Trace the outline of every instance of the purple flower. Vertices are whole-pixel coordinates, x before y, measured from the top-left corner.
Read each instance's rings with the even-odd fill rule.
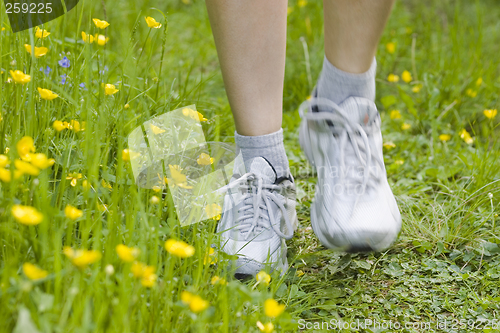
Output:
[[[43,71],[46,76],[50,76],[49,75],[52,70],[48,65],[44,70],[42,66],[40,69],[40,71]]]
[[[67,76],[68,75],[65,74],[61,75],[62,81],[61,79],[61,84],[64,84],[62,85],[66,84]]]
[[[86,91],[87,90],[88,90],[86,87],[85,83],[83,82],[81,83],[80,83],[79,87]]]
[[[104,69],[100,71],[99,70],[99,74],[101,74],[101,75],[105,73],[105,72],[109,70],[108,67],[109,66],[104,66]]]
[[[60,66],[64,68],[68,68],[70,67],[70,63],[69,59],[65,56],[58,62]]]

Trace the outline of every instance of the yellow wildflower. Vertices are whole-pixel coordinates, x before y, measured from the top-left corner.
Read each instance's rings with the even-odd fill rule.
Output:
[[[124,105],[124,109],[129,109],[130,107],[130,106],[128,103]]]
[[[411,124],[405,123],[403,123],[401,127],[402,130],[407,130],[411,128]]]
[[[473,139],[467,131],[466,129],[462,129],[459,133],[460,137],[468,144],[472,144],[473,143]]]
[[[36,225],[42,222],[43,218],[43,214],[33,207],[16,204],[12,207],[11,212],[17,222],[26,225]]]
[[[209,252],[205,254],[204,260],[204,264],[214,264],[217,262],[217,258],[215,255],[215,251],[211,246],[208,251]]]
[[[394,120],[397,119],[401,119],[401,114],[399,110],[392,110],[390,113],[390,118]]]
[[[305,274],[304,271],[300,270],[297,270],[296,273],[297,276],[300,277],[304,275]]]
[[[150,199],[150,203],[154,205],[158,204],[160,201],[158,197],[156,196],[152,196]]]
[[[94,36],[93,36],[82,31],[82,33],[81,33],[83,41],[86,43],[92,44],[94,41]]]
[[[292,7],[288,7],[287,10],[287,15],[291,14],[293,12],[294,8]]]
[[[451,139],[451,135],[447,134],[441,134],[440,136],[439,134],[439,139],[444,142],[445,142]]]
[[[156,126],[152,124],[150,124],[150,127],[154,134],[160,134],[165,132],[165,130],[160,128],[161,127]]]
[[[283,313],[285,309],[285,305],[281,304],[280,304],[275,300],[271,298],[267,299],[264,303],[264,307],[265,315],[271,318],[275,318],[282,314]]]
[[[80,173],[70,173],[72,174],[67,174],[69,175],[65,178],[68,180],[71,180],[70,185],[74,187],[75,186],[76,186],[78,179],[80,179],[82,178],[82,174]]]
[[[403,165],[404,164],[404,160],[400,159],[398,161],[397,159],[394,163],[397,165]]]
[[[187,176],[181,173],[182,169],[177,165],[169,165],[169,169],[172,177],[173,179],[173,184],[171,184],[170,180],[168,180],[168,184],[171,185],[176,185],[182,188],[187,189],[191,189],[194,187],[187,185]]]
[[[203,300],[200,296],[196,295],[193,294],[187,291],[182,291],[181,294],[181,300],[184,304],[188,305],[191,311],[195,313],[197,313],[201,312],[207,308],[209,307],[209,302],[205,300]]]
[[[70,123],[67,125],[69,129],[71,129],[76,133],[80,132],[78,131],[83,131],[85,128],[85,122],[82,122],[81,126],[80,123],[80,122],[76,120],[70,120]]]
[[[55,163],[55,159],[48,159],[46,155],[42,153],[39,153],[35,154],[30,154],[30,163],[36,167],[40,169],[45,169],[51,166]]]
[[[476,85],[478,86],[482,85],[483,81],[482,77],[479,77],[476,81]]]
[[[205,207],[205,211],[208,217],[208,218],[212,218],[214,220],[220,220],[222,211],[222,207],[219,205],[215,203],[208,205]]]
[[[13,161],[19,176],[23,174],[27,174],[33,176],[38,176],[40,172],[40,170],[36,167],[31,164],[21,160],[17,160]]]
[[[42,39],[50,35],[50,34],[51,33],[44,29],[39,29],[41,28],[37,27],[35,29],[35,35],[38,39]]]
[[[214,160],[214,159],[207,154],[205,153],[201,153],[197,160],[197,163],[200,165],[209,165],[213,164]]]
[[[404,82],[408,83],[412,81],[412,76],[410,72],[406,70],[403,72],[401,77]]]
[[[105,94],[108,95],[112,95],[118,92],[119,90],[115,88],[116,87],[112,84],[106,84],[105,87]]]
[[[154,28],[156,29],[161,28],[162,24],[158,22],[152,17],[148,17],[150,16],[146,17],[145,16],[145,20],[149,28]]]
[[[39,58],[47,54],[48,50],[48,48],[44,47],[34,47],[35,53],[35,57],[38,58]],[[30,44],[24,44],[25,48],[26,49],[28,53],[32,54],[32,48]]]
[[[19,70],[16,70],[14,71],[11,70],[9,71],[14,82],[23,84],[27,83],[31,81],[31,76],[23,73],[23,72]]]
[[[97,28],[102,29],[103,29],[107,28],[110,24],[106,21],[95,18],[92,18],[93,22]]]
[[[299,7],[305,7],[307,4],[307,0],[299,0],[297,4]]]
[[[130,156],[129,149],[123,149],[122,152],[122,160],[126,162],[130,161]]]
[[[390,149],[394,148],[397,146],[392,142],[391,141],[383,143],[383,147],[389,150]]]
[[[475,90],[469,88],[469,89],[466,90],[466,94],[470,97],[473,98],[477,96],[477,91],[473,91]]]
[[[218,277],[220,276],[213,276],[211,280],[211,284],[214,285],[216,284],[225,285],[227,284],[227,281],[223,278]]]
[[[412,88],[412,91],[415,93],[417,93],[422,89],[423,85],[421,84],[416,84],[418,85],[414,85]]]
[[[66,217],[72,220],[75,220],[79,218],[83,215],[83,211],[71,205],[67,205],[64,210],[65,214]]]
[[[0,168],[3,168],[10,164],[10,160],[9,159],[6,155],[0,154]]]
[[[116,246],[116,251],[120,259],[125,262],[133,262],[138,257],[140,253],[140,249],[133,247],[127,247],[126,245],[120,244]]]
[[[394,42],[390,42],[386,44],[386,49],[388,53],[393,54],[395,52],[396,48],[396,44]]]
[[[0,168],[0,180],[7,183],[11,181],[12,177],[10,170],[4,169],[5,168]]]
[[[18,153],[21,158],[27,158],[30,153],[34,153],[35,151],[34,141],[31,137],[27,136],[24,136],[24,137],[20,139],[16,145],[17,151]]]
[[[109,41],[109,37],[107,37],[101,34],[96,34],[94,37],[94,38],[98,45],[103,46]]]
[[[392,74],[389,74],[387,79],[389,82],[393,82],[395,83],[399,81],[399,76],[391,73]]]
[[[260,284],[267,285],[265,286],[269,285],[269,284],[271,280],[271,276],[264,271],[260,271],[256,276],[256,281]]]
[[[488,119],[493,119],[497,114],[497,109],[486,109],[488,110],[484,110],[483,113]]]
[[[35,281],[41,279],[45,278],[48,274],[48,272],[30,263],[24,263],[22,267],[23,271],[24,274],[30,279]]]
[[[101,257],[101,253],[97,251],[93,250],[75,250],[68,246],[63,247],[63,253],[68,257],[75,266],[82,269],[93,263],[97,262]]]
[[[149,288],[153,287],[156,281],[157,277],[155,273],[156,269],[154,266],[148,266],[144,264],[139,262],[136,262],[132,265],[131,270],[134,276],[141,279],[141,283],[144,287],[148,287]]]
[[[259,321],[258,320],[256,324],[260,331],[264,333],[272,333],[274,330],[274,324],[271,322],[267,322],[269,323],[264,324]]]
[[[112,188],[111,184],[107,182],[103,179],[101,180],[101,184],[103,187],[108,189],[111,190]]]
[[[58,131],[59,132],[67,128],[68,127],[64,125],[62,121],[57,120],[55,121],[54,121],[53,125],[52,125],[54,129]]]
[[[47,100],[52,100],[58,97],[58,95],[53,92],[52,91],[47,89],[43,89],[40,87],[38,87],[38,91],[42,99]]]
[[[178,241],[173,239],[168,239],[165,243],[165,249],[170,253],[176,256],[181,258],[185,258],[193,256],[195,252],[195,248],[192,246],[182,241]]]
[[[192,119],[195,120],[202,122],[209,120],[205,118],[204,117],[201,113],[196,111],[189,108],[184,108],[182,111],[183,115]]]

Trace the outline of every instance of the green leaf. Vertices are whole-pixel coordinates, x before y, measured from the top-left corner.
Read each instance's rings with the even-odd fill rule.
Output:
[[[395,104],[397,101],[397,97],[393,95],[389,95],[381,98],[381,102],[386,109],[391,106]]]
[[[35,324],[33,322],[31,316],[30,311],[22,305],[19,308],[18,319],[15,327],[13,331],[13,333],[40,333],[37,328]]]

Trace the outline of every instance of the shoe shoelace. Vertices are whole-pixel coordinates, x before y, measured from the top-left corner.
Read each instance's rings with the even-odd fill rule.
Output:
[[[245,235],[245,240],[247,240],[251,234],[257,235],[265,229],[272,228],[277,235],[288,240],[292,238],[293,234],[293,228],[285,207],[279,198],[273,192],[273,190],[279,190],[280,186],[273,184],[266,184],[261,176],[254,173],[250,172],[231,182],[217,191],[219,193],[228,192],[231,194],[230,190],[236,187],[245,194],[238,198],[240,202],[240,207],[238,207],[238,213],[239,217],[236,219],[234,229]],[[280,229],[280,221],[277,222],[275,217],[271,209],[271,202],[274,202],[281,211],[287,230],[292,234],[285,234]]]
[[[361,191],[358,193],[354,207],[363,193],[364,194],[369,184],[373,186],[381,179],[381,172],[376,172],[376,170],[372,170],[372,161],[380,166],[380,170],[384,170],[384,162],[377,156],[376,152],[371,150],[370,143],[367,132],[372,132],[372,128],[367,126],[363,126],[353,120],[347,115],[346,111],[339,107],[336,103],[324,98],[313,97],[301,104],[299,108],[299,113],[302,119],[317,121],[329,121],[335,124],[342,124],[342,126],[329,126],[339,137],[340,184],[345,184],[346,178],[353,175],[346,170],[346,154],[348,158],[352,156],[358,160],[363,170],[363,175],[361,178]],[[327,108],[333,112],[311,112],[303,113],[307,108],[310,112],[314,106],[318,107],[321,106]],[[349,144],[352,149],[348,149]],[[351,181],[355,179],[348,179]]]

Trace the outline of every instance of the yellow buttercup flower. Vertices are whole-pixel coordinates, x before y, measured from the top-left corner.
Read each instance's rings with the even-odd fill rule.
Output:
[[[467,131],[466,129],[462,129],[459,133],[460,137],[468,144],[472,144],[473,143],[473,139]]]
[[[68,128],[72,130],[76,133],[77,133],[84,130],[85,128],[85,122],[82,122],[80,125],[80,122],[76,120],[70,120],[70,122],[67,126]]]
[[[209,120],[205,118],[204,117],[201,113],[196,111],[189,108],[184,108],[182,111],[183,115],[190,118],[194,120],[198,120],[201,122]]]
[[[267,299],[264,303],[264,307],[265,315],[271,318],[275,318],[279,316],[283,313],[285,309],[285,305],[281,304],[280,304],[275,300],[271,298]]]
[[[36,27],[35,30],[35,35],[38,39],[42,39],[45,38],[50,35],[50,32],[46,31],[48,30],[41,29],[38,27]]]
[[[27,158],[30,153],[34,153],[35,152],[34,139],[28,136],[24,136],[24,137],[20,139],[16,145],[17,151],[18,153],[21,158]]]
[[[259,321],[258,320],[256,324],[260,331],[264,333],[272,333],[274,330],[274,324],[271,322],[267,322],[269,323],[264,324]]]
[[[101,46],[103,46],[109,41],[109,37],[107,37],[101,34],[97,34],[94,36],[94,40],[98,42],[96,43]]]
[[[59,132],[67,128],[67,126],[65,126],[65,124],[61,121],[58,120],[54,121],[53,125],[52,125],[54,129],[58,131]]]
[[[92,19],[92,20],[96,27],[100,29],[104,29],[108,27],[110,24],[106,21],[95,18]]]
[[[22,267],[23,271],[24,274],[30,279],[35,281],[41,279],[45,278],[48,274],[48,272],[30,263],[24,263]]]
[[[4,169],[5,168],[0,168],[0,180],[6,183],[10,182],[12,178],[12,174],[11,174],[10,170]]]
[[[39,58],[47,54],[48,50],[48,48],[44,47],[34,47],[35,53],[35,57],[38,58]],[[32,54],[32,49],[30,44],[24,44],[25,48],[26,49],[28,53]]]
[[[483,113],[488,119],[493,119],[497,114],[497,109],[486,109],[488,110],[484,110]]]
[[[150,203],[154,205],[158,204],[160,201],[160,199],[156,196],[152,196],[150,199]]]
[[[126,245],[120,244],[116,246],[116,251],[120,259],[125,262],[133,262],[138,257],[140,253],[140,249],[133,247],[127,247]]]
[[[20,160],[15,159],[14,164],[16,168],[16,171],[18,171],[18,175],[27,174],[33,176],[38,176],[40,172],[38,168],[31,164],[27,162]]]
[[[0,168],[3,168],[10,164],[10,160],[9,159],[6,155],[0,154]]]
[[[168,239],[165,243],[165,249],[171,254],[181,258],[185,258],[193,256],[195,252],[195,248],[192,246],[182,241],[178,241],[173,239]]]
[[[66,217],[72,220],[75,220],[83,216],[83,211],[71,205],[67,205],[65,208],[64,212]]]
[[[130,106],[128,103],[124,105],[124,109],[129,109],[130,107]]]
[[[390,142],[387,142],[383,143],[383,147],[389,150],[390,149],[394,148],[397,146],[394,143],[389,141]]]
[[[122,160],[126,162],[130,161],[130,154],[129,149],[123,149],[122,152]]]
[[[213,285],[218,284],[223,285],[227,285],[227,281],[223,278],[220,278],[219,276],[213,276],[211,280],[211,284]]]
[[[396,159],[394,163],[397,165],[403,165],[404,164],[404,160],[400,159],[397,160]]]
[[[386,44],[386,50],[389,52],[387,53],[393,54],[395,52],[396,48],[396,44],[392,42],[390,42]]]
[[[269,285],[269,284],[271,280],[271,276],[264,271],[260,271],[256,276],[256,281],[260,284],[267,285],[265,286]]]
[[[106,84],[105,87],[105,94],[108,95],[112,95],[118,92],[119,90],[115,88],[116,87],[112,84]]]
[[[157,276],[155,273],[156,269],[154,266],[148,266],[144,264],[139,262],[136,262],[132,265],[131,270],[134,276],[141,279],[141,284],[146,287],[150,288],[154,286],[155,282],[156,282]]]
[[[110,190],[112,189],[112,185],[104,180],[103,178],[101,181],[101,185],[105,188],[109,189]]]
[[[217,262],[217,258],[215,255],[215,251],[211,246],[208,251],[209,252],[205,254],[204,261],[204,265],[209,264],[214,264]]]
[[[36,167],[40,169],[45,169],[51,166],[55,163],[55,159],[49,159],[45,154],[41,153],[36,153],[38,154],[30,154],[30,163]]]
[[[392,110],[390,113],[390,118],[394,120],[397,119],[401,119],[401,114],[399,110]]]
[[[444,142],[449,141],[451,139],[451,135],[447,134],[441,134],[440,136],[439,134],[439,139]]]
[[[391,73],[392,74],[389,74],[387,79],[390,83],[391,82],[395,83],[399,81],[399,76]]]
[[[168,180],[169,185],[174,185],[178,186],[185,189],[191,189],[194,187],[187,185],[187,179],[186,175],[182,174],[180,166],[176,165],[169,165],[169,169],[173,180],[173,184],[169,181]]]
[[[421,84],[416,84],[418,85],[414,85],[412,88],[412,91],[415,93],[421,92],[419,91],[422,89],[423,85]]]
[[[214,159],[207,154],[205,153],[201,153],[197,160],[197,163],[200,165],[209,165],[213,164],[214,160]]]
[[[158,22],[153,18],[148,16],[149,17],[145,17],[145,20],[149,28],[154,28],[156,29],[161,28],[162,24]]]
[[[94,41],[94,36],[93,36],[82,31],[81,36],[82,34],[82,40],[86,43],[92,44]]]
[[[43,221],[43,214],[33,207],[16,204],[12,207],[11,212],[17,222],[26,225],[37,225]]]
[[[72,174],[67,174],[69,175],[65,178],[68,180],[71,180],[70,185],[73,186],[73,187],[77,185],[77,181],[83,177],[81,173],[70,173]]]
[[[39,87],[38,86],[38,91],[42,99],[47,100],[52,100],[58,97],[58,95],[53,92],[52,91],[47,89],[43,89]]]
[[[473,98],[477,96],[477,91],[474,90],[469,88],[469,89],[466,90],[466,94],[470,97]]]
[[[93,263],[97,262],[101,257],[101,253],[97,251],[93,250],[75,250],[68,246],[63,247],[63,253],[68,257],[75,266],[82,269]]]
[[[210,204],[205,207],[205,211],[208,217],[208,218],[212,218],[214,220],[220,220],[222,211],[222,207],[219,205],[215,203],[211,204]]]
[[[297,4],[299,7],[305,7],[307,4],[307,0],[299,0]]]
[[[478,86],[482,85],[483,81],[482,77],[479,77],[476,81],[476,85]]]
[[[408,83],[412,81],[412,76],[410,72],[406,70],[402,73],[401,77],[404,82]]]
[[[208,301],[204,300],[199,296],[191,293],[187,291],[182,291],[181,294],[181,301],[185,304],[189,306],[190,310],[194,313],[198,313],[203,311],[208,308],[210,304],[209,303]]]
[[[11,70],[9,71],[14,82],[23,84],[27,83],[31,81],[31,76],[23,73],[22,71],[18,70],[12,71],[14,70]]]
[[[407,130],[411,128],[411,124],[405,123],[403,123],[401,127],[402,130]]]

